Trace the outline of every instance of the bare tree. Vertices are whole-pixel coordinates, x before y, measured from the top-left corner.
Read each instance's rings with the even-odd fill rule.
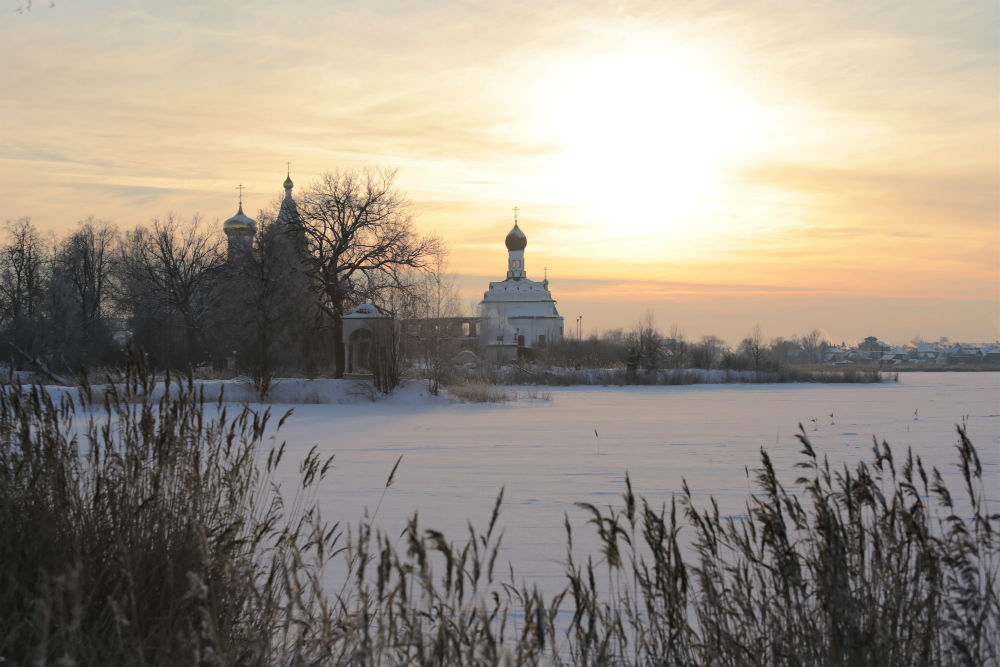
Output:
[[[420,307],[417,314],[420,318],[415,326],[410,327],[416,343],[420,346],[420,353],[426,364],[429,392],[433,395],[437,395],[445,375],[447,361],[459,352],[453,343],[454,337],[445,318],[457,316],[460,307],[454,284],[454,277],[447,272],[447,253],[443,243],[439,243],[437,248],[430,257],[417,294]]]
[[[634,381],[640,368],[651,370],[658,368],[663,344],[663,340],[656,328],[652,311],[649,311],[641,322],[631,331],[625,334],[626,364],[627,376],[630,381]]]
[[[201,361],[205,355],[204,336],[217,293],[213,288],[224,259],[221,238],[205,233],[196,218],[184,224],[169,215],[165,220],[154,219],[151,228],[139,226],[126,234],[117,254],[117,265],[121,286],[118,296],[119,303],[131,316],[133,336],[138,344],[156,357],[160,363],[176,367]]]
[[[88,366],[110,362],[117,355],[111,323],[111,287],[113,256],[119,233],[111,223],[90,218],[79,223],[78,229],[59,244],[54,255],[49,297],[52,323],[61,320],[65,326],[52,326],[62,331],[63,338],[60,353],[66,366]]]
[[[788,365],[793,364],[801,360],[803,356],[803,351],[799,340],[794,338],[788,339],[779,336],[778,338],[772,340],[769,347],[769,353],[773,361],[780,365]]]
[[[822,334],[818,329],[814,329],[800,339],[800,344],[807,358],[807,363],[820,363],[821,359],[819,356],[819,352],[822,341]]]
[[[711,369],[716,367],[722,358],[727,348],[724,341],[713,335],[707,335],[702,337],[698,343],[692,346],[691,350],[692,362],[695,368]]]
[[[750,336],[743,340],[740,345],[740,353],[749,361],[753,368],[755,376],[759,376],[766,349],[763,339],[763,335],[759,324],[755,324]]]
[[[39,234],[29,218],[23,217],[12,223],[9,221],[5,224],[9,242],[0,249],[0,296],[2,296],[2,314],[4,321],[16,322],[36,315],[43,286],[43,265],[45,253]]]
[[[342,343],[343,317],[353,304],[360,289],[392,289],[395,277],[401,268],[422,269],[437,247],[437,239],[416,235],[408,211],[408,203],[395,187],[395,171],[370,169],[362,171],[338,171],[327,173],[301,195],[298,206],[305,245],[305,264],[317,302],[331,323],[333,337],[336,342],[335,371],[337,377],[343,377],[345,361]]]
[[[663,342],[663,346],[670,364],[674,369],[682,368],[685,364],[688,355],[689,347],[685,339],[683,331],[681,331],[678,325],[674,324],[671,328],[667,337]]]
[[[385,321],[375,326],[373,331],[371,357],[373,382],[376,390],[381,393],[388,394],[400,383],[403,363],[403,347],[401,337],[400,320],[386,318]]]
[[[6,224],[7,243],[0,248],[0,321],[8,353],[15,352],[32,360],[42,350],[42,328],[39,321],[44,297],[45,273],[48,262],[48,255],[36,228],[26,216]]]

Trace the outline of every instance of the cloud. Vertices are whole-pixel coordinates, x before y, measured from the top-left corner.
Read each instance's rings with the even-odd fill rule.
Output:
[[[109,197],[123,200],[131,205],[150,205],[154,204],[166,195],[176,195],[187,191],[178,188],[149,186],[135,186],[106,183],[77,183],[69,187],[82,191],[96,192],[99,197]]]

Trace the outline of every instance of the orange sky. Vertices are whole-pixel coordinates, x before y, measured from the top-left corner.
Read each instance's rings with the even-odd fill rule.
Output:
[[[286,160],[299,188],[330,168],[374,165],[396,167],[419,229],[446,238],[467,305],[506,270],[504,237],[516,204],[529,241],[526,256],[529,278],[547,272],[567,325],[582,314],[584,332],[631,326],[651,309],[661,330],[676,324],[690,338],[714,333],[734,344],[759,322],[766,336],[789,336],[818,327],[838,343],[874,335],[900,343],[914,338],[992,341],[1000,330],[1000,54],[997,3],[943,2],[520,2],[128,2],[56,0],[55,5],[0,0],[0,43],[5,44],[0,84],[0,221],[29,215],[42,229],[63,232],[90,215],[127,227],[170,211],[214,223],[234,213],[239,182],[249,211],[271,205],[280,193]]]

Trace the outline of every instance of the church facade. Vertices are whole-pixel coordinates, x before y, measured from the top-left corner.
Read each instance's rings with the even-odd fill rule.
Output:
[[[505,280],[491,283],[480,304],[480,318],[481,344],[489,361],[499,363],[515,361],[524,351],[543,346],[548,343],[562,339],[564,323],[556,308],[556,301],[552,298],[547,277],[540,282],[528,279],[525,264],[525,249],[527,245],[527,238],[519,226],[515,215],[515,224],[505,238],[505,245],[508,251],[507,276]]]

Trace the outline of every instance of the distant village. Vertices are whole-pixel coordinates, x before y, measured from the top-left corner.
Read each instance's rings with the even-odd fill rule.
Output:
[[[1000,366],[1000,342],[992,343],[969,343],[951,342],[944,338],[936,342],[915,342],[909,345],[895,346],[873,337],[869,337],[857,345],[840,344],[826,347],[823,356],[824,363],[837,365],[858,364],[889,366],[915,366],[938,367],[966,366],[970,367],[985,366]]]

